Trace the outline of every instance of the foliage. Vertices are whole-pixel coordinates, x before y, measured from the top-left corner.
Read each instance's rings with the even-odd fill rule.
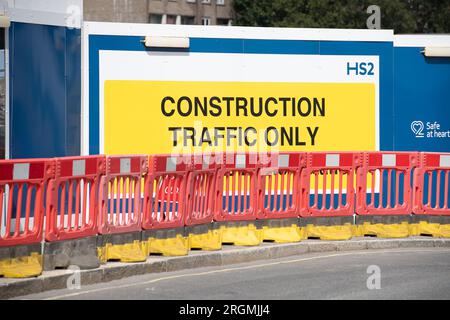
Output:
[[[394,29],[395,33],[450,33],[450,0],[360,0],[256,0],[233,0],[236,17],[235,25],[274,27],[300,27],[323,28],[366,28],[366,21],[370,14],[366,12],[368,6],[375,4],[381,8],[381,29]]]

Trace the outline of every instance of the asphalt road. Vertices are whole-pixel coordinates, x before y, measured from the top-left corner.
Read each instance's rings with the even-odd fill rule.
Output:
[[[222,267],[213,267],[193,269],[184,271],[137,276],[106,283],[84,286],[79,289],[68,289],[51,291],[16,298],[21,299],[175,299],[209,300],[218,299],[230,300],[241,299],[379,299],[450,299],[450,249],[438,248],[424,248],[422,249],[368,250],[361,251],[308,254],[275,260],[259,261]],[[374,288],[368,290],[367,282]],[[380,278],[379,283],[376,276],[379,272]]]

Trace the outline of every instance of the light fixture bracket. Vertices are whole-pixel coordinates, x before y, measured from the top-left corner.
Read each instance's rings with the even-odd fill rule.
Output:
[[[424,50],[420,51],[427,57],[450,57],[450,46],[448,47],[425,47]]]
[[[170,37],[150,36],[146,36],[142,42],[143,42],[146,47],[151,48],[171,48],[188,49],[190,46],[190,39],[187,37]]]

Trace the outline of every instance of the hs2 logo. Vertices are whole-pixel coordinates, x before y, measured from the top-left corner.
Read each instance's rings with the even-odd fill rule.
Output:
[[[365,76],[363,75],[373,76],[374,74],[374,64],[371,62],[365,63],[367,62],[357,62],[353,63],[347,62],[347,75],[351,75],[353,73],[356,75],[360,75]]]

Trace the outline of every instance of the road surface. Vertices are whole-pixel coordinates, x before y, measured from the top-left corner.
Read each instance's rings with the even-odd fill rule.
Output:
[[[79,289],[56,290],[15,298],[20,299],[175,299],[209,300],[218,299],[230,300],[239,299],[379,299],[450,299],[450,249],[440,248],[378,250],[307,254],[280,259],[217,267],[200,268],[175,272],[143,275],[95,285],[83,286]]]

